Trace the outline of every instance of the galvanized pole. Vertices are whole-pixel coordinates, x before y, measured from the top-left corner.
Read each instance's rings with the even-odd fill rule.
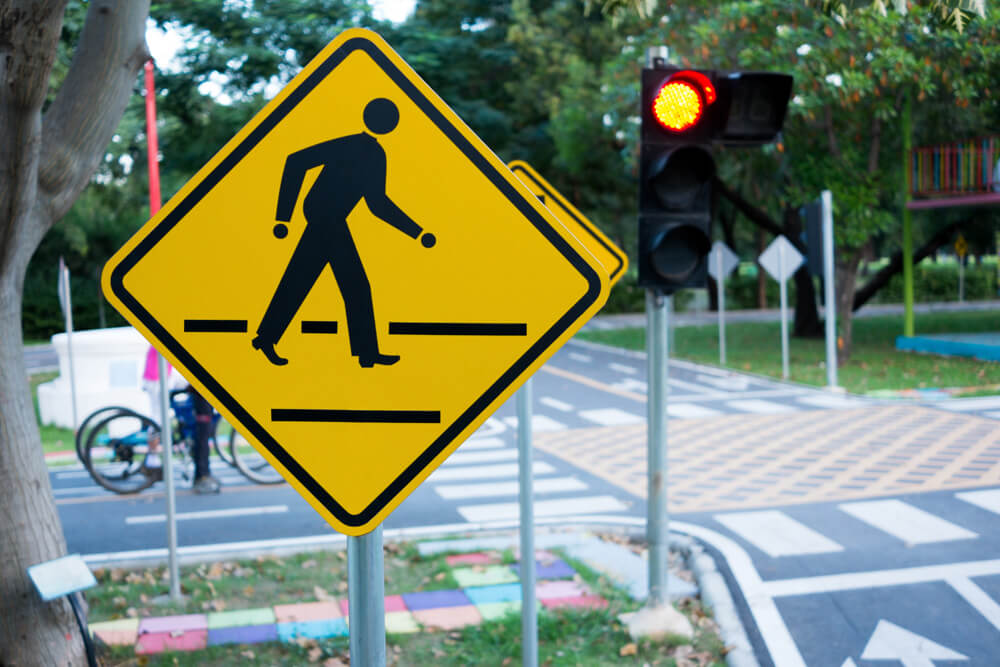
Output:
[[[70,273],[60,256],[61,283],[64,292],[63,299],[65,306],[65,325],[67,340],[67,349],[71,395],[72,426],[74,433],[79,425],[77,402],[77,386],[75,380],[75,369],[72,338],[73,330],[73,322],[70,279]]]
[[[518,427],[519,487],[520,513],[520,563],[522,638],[522,666],[527,667],[538,667],[538,644],[534,532],[532,460],[532,380],[528,379],[516,395],[516,402]]]
[[[723,263],[723,254],[719,248],[715,253],[716,259],[716,267],[717,305],[719,334],[720,356],[720,365],[726,365],[726,359],[725,318],[724,320],[725,305]]]
[[[167,383],[167,365],[162,355],[157,354],[160,401],[160,458],[166,489],[167,540],[168,546],[168,565],[170,580],[170,599],[176,602],[182,599],[180,584],[177,548],[177,534],[175,510],[175,487],[172,467],[173,461],[172,453],[173,447],[170,417],[169,394]]]
[[[780,288],[780,317],[781,333],[782,355],[782,364],[783,378],[788,379],[790,374],[789,371],[789,364],[787,320],[787,292],[786,279],[783,277],[779,280]],[[784,243],[779,243],[778,248],[778,264],[783,275],[785,264],[784,259],[785,255],[784,248]]]
[[[828,387],[836,387],[838,383],[838,366],[836,342],[836,312],[835,289],[834,253],[832,202],[832,193],[828,190],[821,192],[822,214],[822,226],[824,265],[824,286],[826,314],[825,330],[826,334],[826,360]]]
[[[357,537],[348,537],[349,633],[351,664],[363,667],[384,667],[386,663],[386,643],[384,589],[384,563],[382,526],[378,525],[371,533]]]
[[[654,608],[668,603],[668,537],[667,488],[667,421],[666,417],[668,362],[669,351],[667,344],[668,316],[666,298],[656,290],[650,288],[646,293],[648,384],[647,402],[648,424],[648,479],[647,538],[649,553],[649,593],[648,604]]]

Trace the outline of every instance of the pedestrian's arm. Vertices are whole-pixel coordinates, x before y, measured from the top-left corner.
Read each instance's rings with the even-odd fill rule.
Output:
[[[423,230],[384,193],[365,197],[370,211],[377,217],[385,221],[413,239],[418,238]]]
[[[288,223],[291,219],[306,172],[310,169],[322,163],[322,155],[321,146],[313,146],[287,156],[283,172],[279,192],[275,220]]]

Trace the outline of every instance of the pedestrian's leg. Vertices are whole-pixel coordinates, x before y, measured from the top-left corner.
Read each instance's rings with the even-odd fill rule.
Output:
[[[209,459],[210,451],[210,439],[214,410],[207,400],[202,397],[193,387],[189,387],[188,391],[192,397],[195,421],[195,436],[191,452],[195,467],[194,478],[195,490],[201,493],[217,493],[220,489],[220,483],[211,476]]]
[[[330,264],[335,276],[344,301],[352,355],[363,359],[373,358],[379,355],[379,349],[370,283],[353,240],[348,232],[331,250]]]

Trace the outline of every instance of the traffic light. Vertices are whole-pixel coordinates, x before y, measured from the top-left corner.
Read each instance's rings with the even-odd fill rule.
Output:
[[[641,139],[639,201],[639,286],[656,288],[668,295],[681,287],[704,287],[707,280],[707,255],[711,246],[711,184],[715,174],[715,163],[710,150],[713,143],[731,146],[755,146],[773,141],[782,126],[792,83],[792,76],[774,73],[697,71],[662,65],[642,70],[641,83]]]

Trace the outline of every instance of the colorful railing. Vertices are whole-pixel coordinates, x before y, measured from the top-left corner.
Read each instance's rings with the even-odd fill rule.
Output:
[[[998,164],[1000,157],[1000,136],[991,136],[966,141],[915,148],[911,152],[911,167],[908,175],[911,193],[915,196],[924,197],[971,194],[986,194],[1000,191],[1000,180],[997,176]]]

